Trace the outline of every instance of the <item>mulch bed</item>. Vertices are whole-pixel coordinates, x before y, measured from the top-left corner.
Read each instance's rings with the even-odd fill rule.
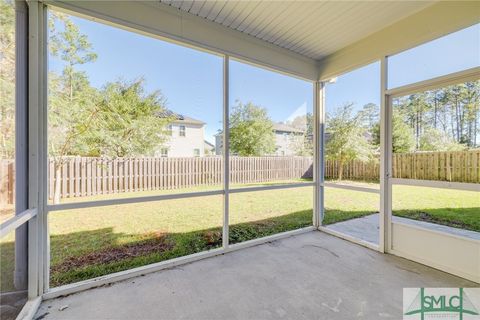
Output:
[[[107,264],[111,262],[147,255],[154,252],[161,252],[171,250],[175,244],[168,240],[166,234],[152,234],[150,239],[128,244],[122,246],[107,248],[103,250],[80,256],[72,257],[67,258],[59,264],[51,267],[51,272],[65,272],[76,268],[80,268],[97,264]]]
[[[455,221],[438,218],[426,212],[418,212],[418,214],[415,218],[415,221],[416,220],[433,223],[436,224],[440,224],[452,227],[464,229],[468,230],[470,229],[469,225],[464,223],[460,221]],[[409,218],[408,216],[405,217]]]

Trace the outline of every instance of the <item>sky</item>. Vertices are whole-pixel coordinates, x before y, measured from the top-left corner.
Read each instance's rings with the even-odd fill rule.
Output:
[[[76,17],[70,17],[92,44],[93,50],[98,56],[97,61],[76,67],[86,72],[93,87],[101,88],[108,82],[119,80],[131,81],[140,78],[144,79],[147,92],[160,90],[167,101],[167,107],[173,111],[206,122],[205,139],[214,143],[214,135],[222,126],[222,74],[222,57],[134,33]],[[278,122],[286,122],[311,111],[313,102],[312,83],[256,67],[238,61],[230,60],[230,106],[234,105],[236,101],[251,102],[266,108],[272,120]],[[396,55],[389,58],[389,88],[480,65],[480,26],[477,25]],[[353,102],[358,109],[369,102],[380,104],[380,63],[376,62],[340,76],[335,83],[327,85],[326,94],[327,112],[346,103]],[[49,69],[60,73],[63,67],[59,58],[49,57]]]

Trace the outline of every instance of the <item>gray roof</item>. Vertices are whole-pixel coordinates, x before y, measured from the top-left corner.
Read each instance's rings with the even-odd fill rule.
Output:
[[[273,123],[273,128],[274,132],[279,132],[294,133],[298,133],[303,134],[304,132],[303,130],[295,128],[291,126],[287,125],[283,123]],[[215,136],[220,135],[221,135],[223,131],[220,130],[220,131],[215,134]]]
[[[304,131],[293,127],[283,123],[273,123],[274,131],[278,132],[278,131],[282,132],[295,133],[304,133]]]
[[[157,116],[164,118],[172,117],[174,119],[172,123],[176,123],[183,124],[181,123],[190,124],[203,125],[206,123],[205,122],[189,117],[179,114],[167,109],[164,109],[166,110],[157,113]]]
[[[204,144],[210,146],[208,147],[214,148],[215,146],[215,145],[206,140],[204,140]]]

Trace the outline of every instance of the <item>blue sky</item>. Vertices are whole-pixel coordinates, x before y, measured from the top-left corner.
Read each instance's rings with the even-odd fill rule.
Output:
[[[388,58],[388,87],[392,88],[424,80],[474,67],[480,66],[480,24],[473,26],[400,53]],[[357,109],[370,102],[380,105],[380,62],[376,62],[339,76],[334,84],[327,84],[326,91],[326,102],[327,112],[339,107],[346,103],[354,103]]]
[[[106,83],[119,79],[130,80],[144,77],[147,91],[160,90],[167,99],[167,107],[174,111],[206,122],[205,132],[207,140],[214,142],[213,136],[222,126],[223,98],[222,75],[223,62],[221,57],[137,34],[79,18],[71,17],[75,24],[79,26],[81,33],[86,34],[93,47],[93,51],[98,54],[97,61],[76,67],[88,74],[91,84],[99,89]],[[238,100],[245,103],[251,101],[267,109],[273,121],[286,121],[294,115],[305,112],[312,109],[312,84],[304,81],[235,61],[231,61],[230,72],[230,90],[231,104]],[[50,70],[61,72],[63,65],[59,58],[50,58],[49,63]]]
[[[213,142],[213,136],[222,126],[222,61],[221,57],[79,18],[71,17],[93,45],[93,51],[99,55],[97,61],[77,67],[88,74],[92,85],[99,88],[109,82],[120,79],[129,80],[144,77],[147,91],[160,90],[167,99],[167,107],[174,111],[206,122],[206,139]],[[312,110],[312,83],[248,65],[237,61],[231,61],[230,70],[230,103],[234,104],[237,99],[243,102],[252,102],[268,109],[270,117],[277,122],[286,121]],[[396,86],[480,65],[480,27],[477,25],[448,36],[448,40],[438,39],[418,48],[401,53],[389,59],[390,85]],[[348,102],[353,102],[359,108],[370,101],[379,105],[380,93],[380,66],[377,62],[338,77],[337,82],[328,85],[326,95],[327,111]],[[60,60],[52,57],[49,62],[50,70],[59,71],[63,68]]]

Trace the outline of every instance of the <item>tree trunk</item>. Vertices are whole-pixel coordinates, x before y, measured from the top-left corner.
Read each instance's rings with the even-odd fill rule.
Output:
[[[460,142],[461,140],[460,121],[461,123],[459,108],[458,103],[458,99],[459,98],[455,97],[455,105],[456,123],[456,132],[457,142]]]
[[[343,178],[343,173],[344,161],[339,161],[338,164],[339,162],[338,175],[338,179],[340,182]]]
[[[477,147],[477,132],[478,114],[478,109],[477,111],[475,107],[474,112],[474,121],[473,138],[473,147]]]
[[[54,191],[54,195],[53,200],[54,204],[58,204],[60,203],[61,175],[61,161],[55,163],[55,169],[54,167],[55,173],[55,178]]]

